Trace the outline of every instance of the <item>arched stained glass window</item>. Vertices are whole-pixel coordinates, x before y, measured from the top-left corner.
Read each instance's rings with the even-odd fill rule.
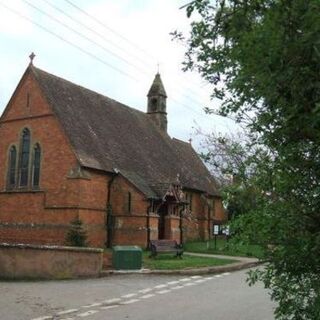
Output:
[[[33,162],[32,179],[32,183],[33,187],[39,187],[40,177],[40,169],[41,153],[41,149],[39,144],[37,143],[34,148],[33,151]]]
[[[17,151],[15,146],[12,146],[9,151],[8,171],[8,186],[12,188],[13,187],[15,187],[16,183],[16,167],[17,155]]]
[[[29,129],[25,128],[22,133],[21,147],[21,151],[19,167],[19,175],[20,177],[19,186],[23,187],[28,186],[29,167],[29,163],[30,143],[30,133]]]

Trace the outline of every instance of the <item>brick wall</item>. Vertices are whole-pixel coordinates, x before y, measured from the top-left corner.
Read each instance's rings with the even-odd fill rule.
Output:
[[[147,247],[147,214],[149,203],[143,194],[133,185],[122,177],[121,173],[114,180],[111,190],[111,201],[114,217],[114,232],[112,240],[112,244],[131,245],[138,245],[143,247]]]
[[[103,254],[102,250],[89,248],[79,248],[26,245],[9,245],[0,243],[0,278],[5,279],[63,279],[83,277],[98,277],[102,269],[102,262]]]
[[[65,237],[71,221],[78,216],[84,223],[88,238],[89,245],[97,247],[104,247],[106,242],[106,209],[108,198],[108,185],[112,176],[96,170],[79,168],[78,161],[66,136],[58,121],[44,98],[38,85],[31,75],[27,73],[21,80],[0,121],[0,241],[15,243],[52,244],[65,245]],[[113,180],[110,195],[112,210],[114,217],[114,230],[112,240],[112,244],[126,244],[139,245],[145,247],[147,243],[147,213],[150,203],[140,191],[123,177],[120,172]],[[19,152],[21,133],[24,128],[28,128],[31,133],[31,150],[34,143],[39,143],[41,147],[41,163],[40,186],[39,190],[23,189],[7,190],[8,153],[11,146],[15,145]],[[201,193],[193,192],[193,201],[192,216],[183,220],[184,239],[197,239],[207,237],[207,208]],[[167,220],[166,235],[171,238],[180,239],[179,219]],[[152,215],[150,219],[150,239],[158,239],[158,215]],[[214,211],[216,220],[224,218],[224,214],[221,201],[216,198]]]

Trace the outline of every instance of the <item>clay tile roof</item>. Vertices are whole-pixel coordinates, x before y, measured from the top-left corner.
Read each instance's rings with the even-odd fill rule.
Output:
[[[30,65],[31,69],[71,143],[80,164],[85,167],[111,172],[116,168],[130,181],[148,197],[161,196],[157,186],[176,180],[178,173],[183,187],[193,189],[213,195],[218,195],[216,183],[190,144],[171,138],[158,130],[146,113],[134,109],[114,100],[34,67]]]

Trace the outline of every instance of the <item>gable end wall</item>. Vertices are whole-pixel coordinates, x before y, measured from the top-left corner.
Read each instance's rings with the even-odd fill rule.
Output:
[[[60,126],[43,96],[36,81],[30,73],[26,73],[18,86],[1,118],[0,129],[0,241],[9,242],[42,243],[62,244],[68,222],[76,215],[78,210],[71,208],[79,206],[79,197],[80,187],[79,183],[67,179],[67,174],[71,168],[77,166],[77,160],[65,136],[61,131]],[[35,191],[29,188],[25,190],[18,189],[11,191],[7,191],[8,151],[10,146],[14,144],[18,151],[17,155],[19,160],[21,133],[24,127],[31,131],[31,151],[34,144],[39,143],[41,147],[41,160],[40,189]],[[64,207],[66,210],[57,210],[56,207]]]

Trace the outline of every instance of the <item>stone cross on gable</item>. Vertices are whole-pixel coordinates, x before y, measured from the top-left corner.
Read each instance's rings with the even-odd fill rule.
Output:
[[[29,56],[30,60],[30,64],[33,64],[33,59],[34,59],[36,55],[35,55],[33,51]]]

